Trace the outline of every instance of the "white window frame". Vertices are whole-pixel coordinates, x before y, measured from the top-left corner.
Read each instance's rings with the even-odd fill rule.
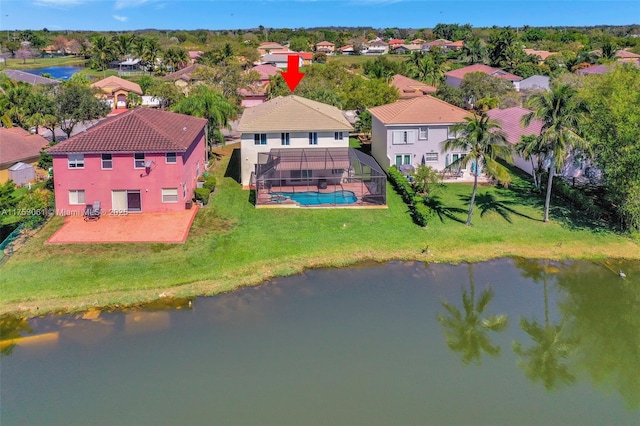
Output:
[[[85,162],[84,161],[84,154],[68,154],[68,168],[71,169],[84,169]]]
[[[69,197],[69,204],[72,205],[86,205],[86,201],[85,190],[70,190],[68,191]]]
[[[309,139],[309,145],[318,145],[318,133],[316,132],[309,132],[308,141]]]
[[[419,141],[420,140],[428,140],[428,127],[419,127],[418,134]]]
[[[162,188],[161,192],[162,196],[162,203],[178,203],[178,188]]]
[[[137,169],[144,169],[145,167],[145,153],[134,153],[134,168]],[[142,155],[142,159],[138,158]]]
[[[178,156],[176,152],[169,152],[165,153],[165,163],[168,164],[177,164],[177,160]],[[170,161],[170,155],[174,156],[173,157],[173,161]]]
[[[284,146],[289,146],[290,144],[290,133],[281,133],[281,145]]]
[[[343,141],[343,133],[341,132],[334,132],[334,140],[337,141]]]
[[[258,133],[254,134],[254,145],[267,145],[267,134],[265,133]]]
[[[392,145],[405,145],[412,144],[412,141],[410,144],[409,139],[409,131],[405,130],[393,130],[392,133]],[[402,135],[401,140],[397,141],[395,136],[401,133],[402,133]]]
[[[453,126],[449,126],[447,129],[447,139],[456,139],[457,137],[456,132],[452,132]]]
[[[113,155],[109,153],[105,153],[101,154],[101,169],[104,170],[112,170],[113,168]],[[105,166],[106,162],[110,164],[110,166]],[[109,156],[109,159],[105,159],[105,156]]]

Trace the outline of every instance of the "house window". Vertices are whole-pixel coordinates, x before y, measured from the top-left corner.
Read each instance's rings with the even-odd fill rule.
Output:
[[[171,152],[165,154],[165,162],[169,164],[173,164],[177,163],[177,155],[175,152],[171,153]]]
[[[343,139],[343,137],[342,132],[335,132],[334,135],[334,140],[337,141],[342,141]]]
[[[395,156],[395,163],[397,167],[401,166],[402,165],[410,165],[411,163],[411,155],[409,154],[401,154]]]
[[[313,173],[312,170],[292,170],[291,173],[291,178],[294,179],[309,179],[313,177]]]
[[[254,145],[266,145],[267,143],[267,134],[255,134],[254,137]]]
[[[428,140],[428,128],[426,127],[420,127],[419,130],[419,139],[422,140]]]
[[[72,205],[84,205],[85,203],[85,191],[83,190],[69,190],[69,204]]]
[[[177,203],[178,201],[178,189],[176,188],[163,188],[162,191],[162,202],[165,203]]]
[[[80,169],[84,168],[84,154],[69,154],[68,157],[68,168],[80,168]]]
[[[343,171],[343,169],[332,169],[331,172],[334,175],[342,175]]]
[[[101,165],[102,169],[112,169],[113,165],[112,154],[102,154],[101,157]]]
[[[427,153],[424,155],[425,161],[426,162],[437,162],[438,160],[438,153]]]
[[[290,134],[288,133],[281,133],[281,145],[286,145],[286,146],[290,145]]]
[[[145,166],[145,154],[143,153],[134,153],[134,167],[137,168],[144,168]]]
[[[398,130],[400,131],[393,131],[392,134],[392,142],[394,145],[401,144],[412,144],[415,137],[414,133],[410,134],[408,131],[404,131]]]
[[[453,129],[453,127],[448,127],[448,131],[447,138],[450,139],[455,139],[457,137],[456,133]]]
[[[317,132],[310,132],[309,135],[309,145],[317,145],[318,143],[318,137]]]

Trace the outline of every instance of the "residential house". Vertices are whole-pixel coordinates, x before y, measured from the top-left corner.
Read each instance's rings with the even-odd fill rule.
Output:
[[[86,206],[98,201],[105,212],[153,213],[176,212],[184,209],[192,199],[197,182],[206,165],[205,129],[207,123],[205,119],[154,109],[140,107],[104,120],[84,132],[78,134],[46,150],[53,158],[53,169],[55,177],[55,197],[58,214],[67,215],[81,215]]]
[[[40,151],[48,146],[49,141],[38,134],[32,134],[28,131],[20,127],[16,127],[8,128],[0,127],[0,184],[6,183],[10,178],[15,180],[10,169],[18,163],[22,163],[28,165],[34,170],[40,158]],[[22,181],[17,181],[18,184],[22,184],[27,183]],[[40,171],[42,175],[46,172]]]
[[[353,45],[349,45],[351,44],[343,46],[337,49],[342,54],[352,55],[355,54],[354,48]]]
[[[142,96],[142,90],[138,84],[116,76],[110,76],[91,84],[91,87],[98,88],[103,92],[103,97],[112,109],[127,109],[127,94],[132,93]]]
[[[426,43],[426,41],[422,39],[418,38],[413,40],[412,41],[411,39],[410,44],[416,45],[420,45],[421,46]]]
[[[525,48],[524,51],[527,55],[531,55],[536,56],[539,58],[539,62],[541,63],[543,62],[550,56],[557,54],[557,52],[553,52],[542,50],[531,49]]]
[[[272,55],[284,57],[286,62],[288,60],[287,57],[291,55],[295,55],[299,56],[302,60],[302,65],[300,66],[312,65],[313,55],[311,52],[274,52]]]
[[[387,42],[390,50],[392,50],[406,43],[405,42],[405,41],[401,39],[391,39]]]
[[[487,115],[499,123],[506,136],[507,141],[513,145],[517,144],[523,136],[530,135],[535,136],[539,136],[543,125],[542,121],[536,118],[532,119],[528,126],[523,127],[521,123],[522,117],[533,111],[520,107],[511,107],[513,108],[499,109],[497,108],[487,111]],[[533,174],[533,165],[530,160],[526,160],[521,156],[516,154],[514,157],[514,164],[522,170],[531,175]],[[536,157],[534,163],[538,162]]]
[[[22,71],[10,69],[6,69],[1,71],[8,77],[12,80],[19,82],[27,83],[33,85],[41,84],[46,85],[55,85],[60,84],[59,80],[52,79],[29,73]]]
[[[550,91],[550,77],[541,75],[534,75],[519,82],[519,87],[520,91],[526,91],[541,90]]]
[[[460,87],[464,77],[466,74],[474,72],[481,72],[491,76],[507,80],[512,82],[516,91],[519,91],[519,83],[523,78],[500,69],[481,64],[474,64],[462,68],[450,71],[445,73],[445,81],[447,85],[455,87]]]
[[[195,64],[197,60],[204,52],[200,51],[188,51],[189,59],[189,60],[191,64]]]
[[[391,80],[390,85],[396,87],[400,94],[400,99],[406,99],[415,97],[424,96],[435,93],[437,88],[399,74],[395,74]]]
[[[244,188],[248,188],[251,182],[251,175],[255,172],[259,153],[267,153],[272,149],[326,148],[343,147],[349,147],[349,131],[354,130],[338,108],[294,95],[285,97],[279,97],[245,110],[238,125],[238,130],[241,134],[241,182]]]
[[[390,53],[399,54],[409,54],[413,52],[419,51],[423,50],[421,45],[409,44],[403,44],[393,48],[390,52]]]
[[[461,49],[465,45],[463,40],[453,42],[449,40],[443,39],[438,39],[433,41],[421,44],[424,51],[429,51],[433,47],[438,47],[445,51],[456,51]]]
[[[584,68],[578,69],[575,72],[576,74],[581,75],[599,75],[607,73],[611,68],[611,65],[593,65]]]
[[[471,113],[448,103],[431,96],[420,96],[412,99],[400,100],[390,104],[369,108],[372,118],[372,136],[371,151],[373,156],[384,169],[394,165],[403,170],[412,169],[421,164],[429,165],[440,172],[464,155],[463,151],[452,151],[442,152],[442,143],[447,140],[456,137],[451,127],[464,121],[466,117],[470,117]],[[467,174],[468,170],[460,170],[460,174]]]
[[[257,49],[259,53],[261,56],[267,54],[273,53],[279,51],[289,51],[288,47],[286,47],[276,42],[261,42]]]
[[[462,40],[458,40],[460,41],[451,42],[444,45],[445,50],[448,51],[458,51],[462,49],[464,45],[464,41]]]
[[[389,45],[385,42],[381,40],[372,40],[368,45],[366,52],[361,52],[368,55],[380,55],[385,54],[389,52]]]
[[[175,72],[169,74],[162,78],[164,81],[174,82],[175,85],[180,88],[183,93],[187,93],[190,85],[198,84],[201,81],[198,77],[198,70],[212,70],[211,68],[201,64],[194,63],[186,67]]]
[[[615,55],[616,61],[623,63],[629,63],[640,66],[640,55],[629,51],[627,50],[618,50]]]
[[[289,54],[266,54],[262,56],[262,64],[269,64],[274,66],[280,69],[286,69],[288,66],[288,60]],[[299,67],[304,66],[304,60],[302,56],[296,52],[291,53],[298,57],[298,61]]]
[[[255,106],[265,102],[267,95],[266,90],[271,78],[282,71],[278,68],[269,64],[262,64],[252,68],[248,71],[256,71],[259,75],[259,80],[252,87],[240,89],[238,93],[242,96],[241,105],[242,107],[246,108]]]
[[[334,54],[335,50],[335,44],[331,42],[327,41],[323,41],[318,43],[315,46],[315,50],[318,52],[322,52],[328,55]]]

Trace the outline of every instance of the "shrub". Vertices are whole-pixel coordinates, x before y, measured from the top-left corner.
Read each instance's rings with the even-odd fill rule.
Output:
[[[403,200],[407,205],[411,213],[411,217],[416,224],[422,227],[426,226],[428,224],[428,220],[432,213],[430,208],[424,204],[424,199],[416,194],[414,186],[409,182],[407,178],[394,167],[389,167],[388,172],[389,180],[395,189],[401,196]]]
[[[203,188],[205,188],[209,190],[210,192],[214,192],[216,185],[216,181],[215,177],[209,177],[204,181]]]
[[[204,188],[196,188],[194,192],[194,199],[197,201],[201,201],[205,206],[208,202],[209,198],[209,196],[211,192],[209,189],[202,187]]]

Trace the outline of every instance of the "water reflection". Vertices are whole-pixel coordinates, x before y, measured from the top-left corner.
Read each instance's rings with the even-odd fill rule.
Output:
[[[448,347],[453,351],[461,353],[464,364],[474,363],[480,365],[483,351],[494,358],[500,354],[501,348],[491,343],[489,332],[502,332],[508,327],[508,315],[490,315],[482,318],[485,310],[495,295],[491,287],[484,289],[476,301],[475,284],[472,264],[468,264],[469,292],[462,290],[462,300],[463,312],[445,300],[441,300],[441,304],[446,310],[449,315],[439,314],[438,319],[444,328]]]

